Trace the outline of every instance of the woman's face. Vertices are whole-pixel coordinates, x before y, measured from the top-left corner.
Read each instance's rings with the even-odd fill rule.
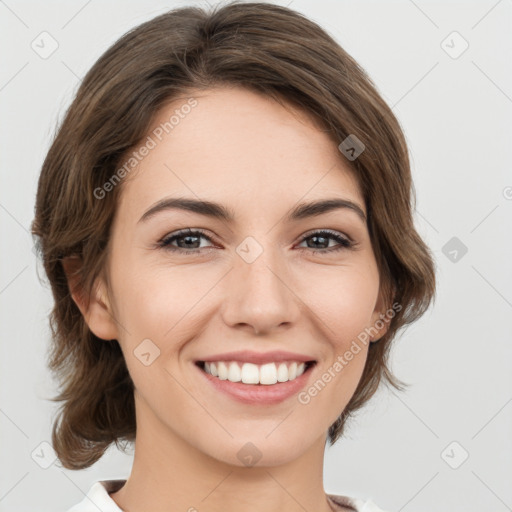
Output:
[[[237,466],[247,465],[247,454],[259,458],[258,465],[278,465],[297,458],[315,443],[324,444],[328,428],[342,412],[354,392],[362,374],[369,347],[358,341],[359,351],[352,350],[352,358],[344,356],[365,329],[373,326],[385,308],[379,306],[379,275],[365,220],[366,210],[359,186],[334,142],[302,114],[294,115],[276,102],[242,89],[216,88],[194,95],[197,104],[178,99],[159,113],[140,162],[124,184],[114,222],[108,263],[110,328],[90,317],[91,330],[101,337],[115,337],[121,345],[135,387],[138,435],[179,439],[208,456]],[[267,363],[244,367],[245,381],[261,372],[274,379],[272,361],[282,380],[290,378],[288,362],[316,361],[297,381],[262,384],[236,383],[206,374],[196,362],[218,360],[239,361],[238,368],[251,361],[247,353],[222,356],[226,353],[243,351],[265,356],[273,350],[291,354],[270,354]],[[177,198],[215,203],[220,207],[195,207],[196,212],[160,202]],[[346,202],[333,209],[304,209],[302,215],[295,215],[301,205],[338,198]],[[220,212],[229,213],[233,219],[220,218]],[[230,378],[242,377],[232,368]],[[192,230],[172,239],[180,230]]]

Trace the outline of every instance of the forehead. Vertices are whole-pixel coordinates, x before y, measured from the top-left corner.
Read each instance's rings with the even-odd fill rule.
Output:
[[[258,205],[262,212],[268,207],[275,208],[280,201],[294,203],[301,199],[313,199],[336,195],[349,199],[362,201],[357,179],[339,151],[336,144],[318,124],[306,114],[290,106],[284,106],[272,99],[246,89],[222,87],[193,93],[172,101],[159,111],[148,134],[151,148],[138,164],[123,187],[120,206],[130,204],[136,211],[167,195],[194,195],[200,198],[230,201],[234,209],[245,204]]]

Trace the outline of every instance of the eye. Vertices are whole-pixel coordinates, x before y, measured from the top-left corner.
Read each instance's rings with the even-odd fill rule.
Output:
[[[204,234],[203,230],[194,230],[187,228],[169,236],[164,237],[158,244],[159,246],[168,250],[183,253],[193,254],[202,253],[204,248],[199,247],[201,237],[211,242],[212,242],[211,238]],[[174,241],[178,241],[178,247],[171,245]]]
[[[198,229],[194,230],[187,228],[165,237],[158,242],[158,247],[175,252],[193,255],[209,250],[212,247],[200,247],[202,238],[212,243],[212,239],[206,235],[204,231]],[[311,233],[301,239],[301,243],[307,242],[311,239],[314,244],[323,245],[327,247],[302,247],[301,250],[310,249],[315,253],[329,253],[352,248],[356,245],[356,243],[335,231],[327,230],[322,230]],[[329,242],[333,240],[339,245],[333,247],[329,247]],[[177,241],[177,246],[173,245]]]
[[[327,244],[327,248],[312,248],[314,253],[329,253],[339,251],[345,249],[350,249],[355,246],[355,242],[334,231],[326,230],[320,230],[312,233],[302,238],[301,244],[302,243],[312,239],[314,243],[321,245]],[[332,247],[328,247],[330,239],[336,241],[339,245]]]

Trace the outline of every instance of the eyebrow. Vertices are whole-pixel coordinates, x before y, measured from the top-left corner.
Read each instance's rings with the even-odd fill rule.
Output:
[[[235,219],[235,215],[232,210],[218,203],[204,200],[199,200],[188,198],[165,198],[152,205],[142,216],[138,222],[144,222],[158,213],[164,211],[172,209],[178,209],[195,213],[224,221],[229,223],[233,223]],[[285,217],[285,222],[291,222],[317,216],[339,209],[347,209],[355,212],[362,221],[366,224],[366,215],[360,206],[352,201],[339,198],[333,198],[304,203],[300,203],[287,213]]]

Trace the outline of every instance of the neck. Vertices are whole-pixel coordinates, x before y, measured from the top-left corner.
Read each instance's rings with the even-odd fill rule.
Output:
[[[145,410],[143,415],[140,404],[137,410],[137,433],[132,471],[124,486],[110,496],[125,512],[140,512],[148,510],[155,512],[211,511],[234,512],[242,509],[246,512],[303,512],[308,509],[320,512],[332,512],[332,508],[323,488],[323,461],[326,437],[322,436],[297,458],[284,463],[265,466],[255,466],[233,465],[209,456],[205,451],[196,447]]]

